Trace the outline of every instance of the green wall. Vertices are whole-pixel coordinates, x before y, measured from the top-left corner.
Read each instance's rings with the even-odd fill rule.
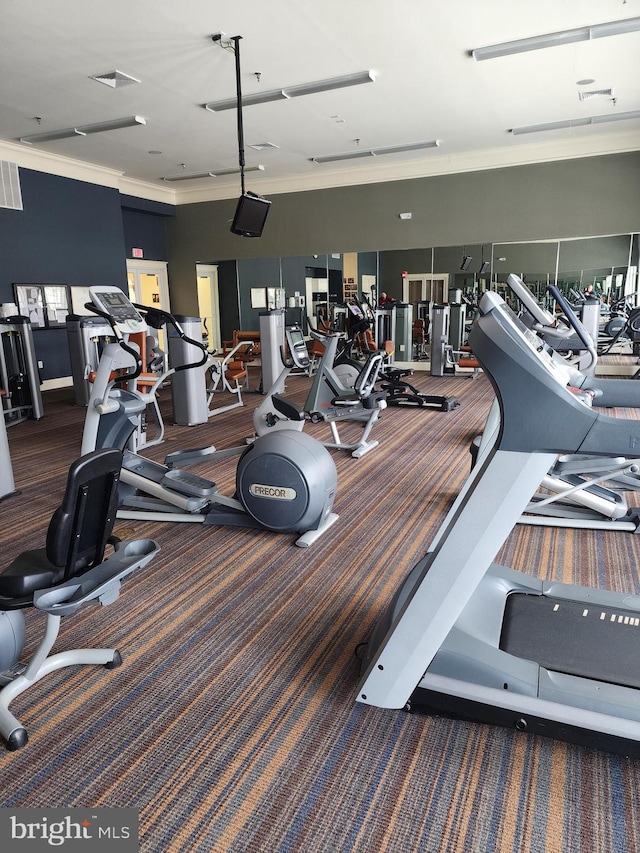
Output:
[[[172,305],[182,314],[196,311],[195,262],[214,263],[228,259],[289,257],[350,251],[367,252],[420,248],[430,246],[488,245],[492,243],[628,233],[640,230],[640,152],[620,154],[383,183],[272,195],[272,208],[261,239],[245,239],[231,234],[228,225],[235,208],[235,199],[178,206],[175,219],[168,223],[169,271]],[[412,212],[412,220],[399,220],[399,212]]]

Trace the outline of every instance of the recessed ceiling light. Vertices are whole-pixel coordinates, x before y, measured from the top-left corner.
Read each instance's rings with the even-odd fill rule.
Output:
[[[590,85],[594,83],[596,79],[592,78],[583,78],[585,79],[578,80],[576,84],[581,86],[586,85]]]

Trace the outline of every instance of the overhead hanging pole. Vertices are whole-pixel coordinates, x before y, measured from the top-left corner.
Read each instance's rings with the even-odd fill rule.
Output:
[[[223,32],[212,35],[212,41],[224,49],[233,52],[235,56],[237,121],[237,134],[239,158],[239,169],[241,177],[241,193],[231,225],[232,233],[247,237],[260,237],[271,205],[270,201],[255,193],[245,191],[245,166],[241,79],[240,46],[241,35],[234,36],[227,40]]]
[[[241,193],[245,194],[245,178],[244,171],[245,167],[244,146],[243,120],[242,109],[241,73],[240,58],[240,47],[239,43],[242,37],[238,35],[233,37],[235,60],[236,83],[237,103],[237,134],[238,140],[239,162],[241,181]]]

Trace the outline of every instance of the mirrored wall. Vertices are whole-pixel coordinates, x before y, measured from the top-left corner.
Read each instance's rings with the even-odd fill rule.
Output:
[[[505,243],[494,243],[358,253],[333,253],[291,258],[271,258],[223,262],[233,264],[238,296],[238,318],[242,328],[257,328],[258,316],[251,304],[251,289],[258,287],[278,287],[283,289],[288,305],[297,296],[304,295],[309,315],[328,310],[356,293],[364,293],[374,304],[383,292],[399,301],[432,300],[438,302],[464,301],[475,304],[486,289],[496,290],[507,297],[506,278],[510,272],[523,278],[531,290],[544,302],[548,285],[556,284],[573,300],[589,285],[608,305],[624,298],[638,305],[638,266],[639,234],[631,234],[570,239]]]

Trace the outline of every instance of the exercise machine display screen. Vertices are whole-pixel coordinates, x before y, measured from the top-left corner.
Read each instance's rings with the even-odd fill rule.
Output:
[[[299,327],[287,327],[286,331],[287,341],[291,354],[296,366],[306,368],[309,363],[309,358],[306,343],[302,331]]]
[[[111,317],[116,324],[122,326],[124,331],[142,331],[146,326],[142,317],[123,291],[116,287],[90,287],[91,298],[96,307]]]
[[[505,321],[515,327],[515,332],[510,335],[517,340],[519,339],[534,353],[538,360],[555,380],[564,387],[570,383],[571,371],[569,365],[565,365],[560,358],[554,358],[551,350],[541,339],[538,335],[527,327],[506,303],[501,301],[499,306],[501,314]]]

